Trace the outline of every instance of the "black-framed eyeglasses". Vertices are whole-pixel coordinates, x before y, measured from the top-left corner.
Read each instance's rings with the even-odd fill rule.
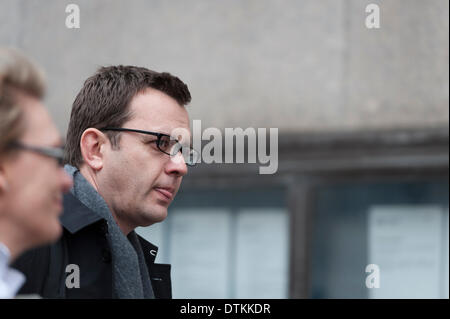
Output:
[[[58,163],[59,167],[64,165],[64,146],[56,147],[49,147],[37,146],[29,145],[16,141],[17,142],[12,142],[10,145],[11,148],[30,151],[33,152],[55,159]]]
[[[99,129],[102,131],[108,131],[131,132],[152,135],[157,137],[156,143],[158,150],[170,156],[174,156],[180,152],[182,153],[185,163],[190,166],[194,166],[198,161],[200,157],[200,154],[190,146],[184,146],[176,139],[167,134],[155,132],[126,128],[107,127]]]

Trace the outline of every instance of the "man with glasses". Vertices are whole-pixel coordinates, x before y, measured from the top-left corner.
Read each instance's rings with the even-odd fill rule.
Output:
[[[49,267],[32,271],[26,275],[51,278],[40,282],[24,292],[37,292],[45,297],[62,298],[171,298],[170,265],[154,264],[157,248],[137,235],[134,230],[137,226],[147,226],[165,220],[168,207],[175,197],[189,165],[194,165],[198,159],[198,153],[190,147],[190,130],[188,114],[184,106],[190,102],[191,97],[188,88],[180,79],[167,73],[160,73],[143,68],[131,66],[113,66],[100,68],[97,73],[88,79],[74,101],[67,135],[66,154],[66,171],[73,176],[74,184],[70,194],[65,197],[64,213],[61,219],[64,227],[64,234],[59,242],[59,249],[50,250],[40,263]],[[65,270],[68,265],[76,265],[79,270],[80,280],[78,285],[67,287]]]
[[[33,247],[56,241],[62,232],[59,217],[62,211],[62,193],[68,191],[72,184],[70,176],[65,173],[62,166],[63,154],[60,136],[41,100],[44,94],[45,86],[41,72],[27,59],[20,53],[12,49],[0,48],[0,298],[13,298],[25,280],[23,274],[11,268],[9,264],[25,251]]]

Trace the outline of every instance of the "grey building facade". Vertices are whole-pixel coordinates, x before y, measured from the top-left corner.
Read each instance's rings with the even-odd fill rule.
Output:
[[[200,120],[203,128],[278,128],[278,169],[275,174],[260,175],[257,164],[203,163],[191,170],[165,222],[140,231],[161,246],[161,259],[174,264],[174,297],[223,298],[390,298],[414,297],[448,298],[449,36],[449,2],[442,0],[387,0],[189,1],[111,1],[1,0],[0,5],[0,45],[20,48],[46,70],[49,84],[47,103],[62,132],[66,130],[73,100],[84,80],[101,65],[130,64],[173,73],[189,84],[193,99],[188,109],[192,120]],[[72,2],[80,8],[80,28],[67,28],[65,22],[69,13],[64,10]],[[373,3],[379,6],[380,28],[366,28],[367,6]],[[380,288],[370,288],[366,266],[379,265]],[[419,279],[412,281],[404,278],[402,272]],[[201,264],[206,266],[200,273],[192,269]]]

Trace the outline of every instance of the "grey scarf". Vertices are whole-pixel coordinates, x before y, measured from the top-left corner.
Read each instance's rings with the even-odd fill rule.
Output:
[[[71,190],[72,194],[86,206],[107,221],[108,229],[107,237],[111,250],[112,259],[113,293],[113,298],[123,298],[128,299],[133,298],[140,299],[144,298],[153,300],[154,296],[150,279],[142,249],[136,234],[133,230],[126,238],[113,218],[109,209],[105,201],[83,176],[77,168],[66,164],[65,169],[67,173],[73,176],[74,187]]]

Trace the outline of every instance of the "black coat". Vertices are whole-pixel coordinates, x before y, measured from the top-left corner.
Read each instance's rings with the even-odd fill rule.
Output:
[[[64,212],[61,217],[61,223],[63,227],[62,237],[54,244],[37,248],[29,251],[18,258],[12,266],[26,275],[26,281],[18,294],[38,294],[45,298],[112,298],[112,268],[110,248],[106,236],[108,230],[106,220],[94,213],[70,193],[64,196]],[[155,298],[171,298],[171,288],[170,265],[154,263],[157,251],[157,247],[138,236],[145,258],[151,280]],[[78,265],[80,270],[80,288],[66,288],[66,277],[73,272],[69,269],[66,274],[66,267],[70,264]]]

